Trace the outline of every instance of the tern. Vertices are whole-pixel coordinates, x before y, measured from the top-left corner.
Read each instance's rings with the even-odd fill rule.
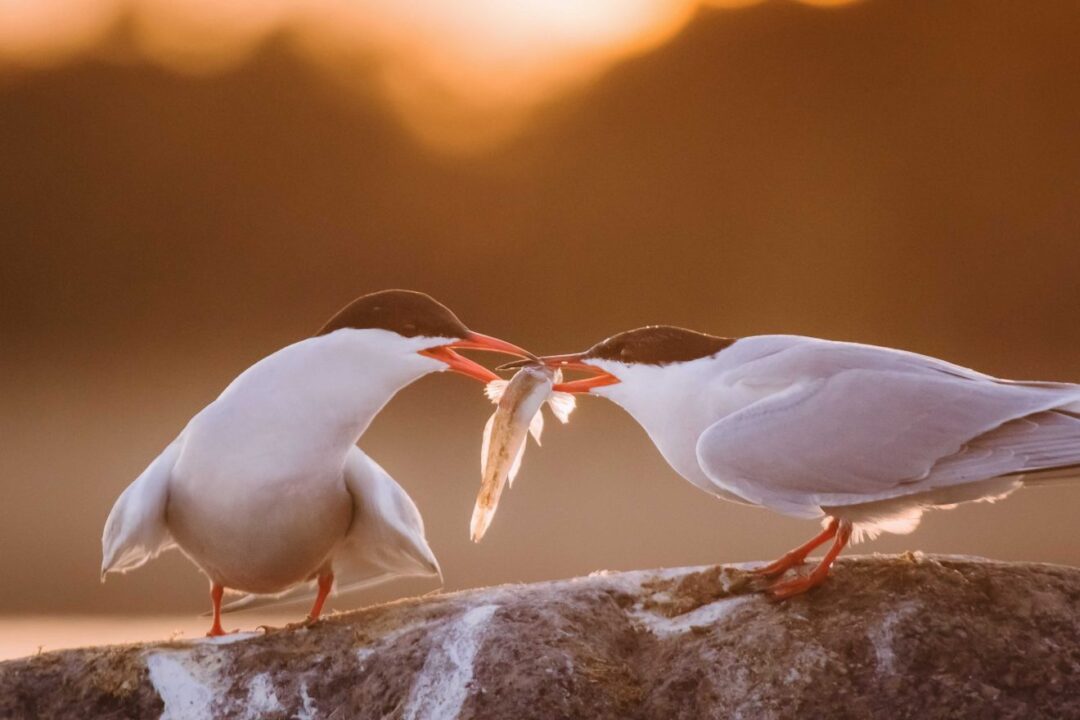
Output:
[[[884,532],[907,534],[916,528],[925,510],[1000,499],[1025,485],[1051,479],[1080,479],[1080,384],[1004,380],[924,355],[882,347],[797,336],[773,335],[730,339],[670,326],[649,326],[617,334],[583,352],[540,358],[550,367],[587,372],[588,377],[555,385],[555,390],[600,395],[623,407],[645,430],[671,467],[694,485],[725,500],[765,507],[796,518],[822,518],[823,532],[757,572],[774,579],[801,563],[820,545],[832,543],[821,562],[806,577],[774,582],[769,591],[779,600],[804,592],[824,582],[832,563],[848,542]]]
[[[332,317],[317,334],[267,356],[240,374],[217,398],[191,419],[173,442],[122,493],[109,514],[102,537],[102,574],[131,571],[175,545],[210,579],[213,621],[209,636],[222,635],[221,604],[225,589],[249,594],[227,608],[250,606],[262,596],[302,595],[314,580],[318,588],[308,621],[317,621],[334,582],[345,591],[396,577],[440,575],[439,565],[425,538],[422,517],[406,492],[355,444],[377,414],[399,390],[429,373],[451,370],[487,384],[498,376],[454,349],[490,350],[530,358],[530,354],[510,343],[469,330],[450,310],[423,293],[392,289],[360,297]]]

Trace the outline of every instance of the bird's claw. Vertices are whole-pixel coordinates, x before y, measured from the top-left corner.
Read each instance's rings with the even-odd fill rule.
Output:
[[[772,584],[766,590],[772,600],[781,601],[804,593],[823,583],[827,577],[827,573],[812,572],[808,575]]]
[[[211,628],[211,630],[206,633],[206,637],[211,638],[221,637],[229,635],[238,633],[239,632],[238,628],[230,631],[226,631],[219,627],[215,628]]]
[[[308,629],[318,624],[319,619],[308,616],[304,620],[285,624],[283,627],[275,627],[267,625],[261,625],[256,628],[261,630],[267,635],[279,632],[301,629]]]

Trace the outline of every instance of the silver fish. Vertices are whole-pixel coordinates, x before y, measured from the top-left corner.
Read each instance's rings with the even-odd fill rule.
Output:
[[[508,481],[511,486],[520,466],[528,433],[540,444],[544,421],[541,409],[545,400],[560,423],[567,423],[576,401],[571,394],[553,391],[553,385],[561,381],[561,373],[538,364],[525,366],[509,380],[493,380],[485,387],[485,394],[498,406],[485,425],[481,453],[482,484],[475,504],[470,526],[471,540],[476,543],[482,539],[494,516],[504,484]]]

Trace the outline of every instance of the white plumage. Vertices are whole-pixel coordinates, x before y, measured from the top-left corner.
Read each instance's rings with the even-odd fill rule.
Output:
[[[231,607],[256,605],[254,595],[311,594],[306,584],[322,571],[332,571],[340,589],[392,576],[438,576],[439,567],[425,539],[421,516],[403,488],[353,444],[384,404],[402,387],[427,373],[446,369],[442,362],[416,354],[423,347],[445,344],[445,339],[403,338],[383,330],[342,330],[330,335],[303,340],[264,358],[239,376],[215,401],[208,405],[122,494],[109,516],[104,530],[102,573],[131,571],[176,544],[218,585],[252,594]]]
[[[934,504],[937,489],[953,505],[953,487],[1080,464],[1080,386],[1061,383],[1023,383],[1004,381],[921,355],[878,347],[789,336],[761,336],[742,339],[715,356],[667,366],[638,366],[599,360],[589,362],[617,376],[621,382],[592,390],[625,407],[643,426],[675,467],[695,468],[686,473],[742,500],[797,517],[819,517],[828,513],[871,525],[885,518],[861,518],[859,507],[893,499],[918,496],[918,507]],[[1000,483],[993,483],[988,496],[1000,495]]]
[[[1050,477],[1080,477],[1080,386],[1074,384],[1006,381],[922,355],[887,348],[793,336],[760,336],[740,339],[708,356],[672,363],[621,361],[604,348],[549,359],[552,365],[602,371],[612,384],[580,381],[579,385],[622,406],[642,425],[668,462],[690,482],[724,499],[763,506],[798,518],[830,517],[842,533],[873,536],[880,532],[907,533],[916,527],[925,509],[1000,498],[1027,483]],[[617,346],[632,357],[634,343],[650,340],[646,329],[631,332]]]
[[[336,315],[318,335],[284,347],[246,370],[188,423],[179,435],[119,497],[104,528],[102,575],[135,569],[169,547],[178,546],[211,580],[215,619],[211,634],[220,634],[219,608],[225,588],[248,594],[230,607],[251,607],[276,597],[310,594],[308,583],[317,579],[319,590],[310,618],[317,618],[332,586],[347,590],[402,576],[439,576],[439,565],[425,538],[422,517],[405,491],[378,465],[354,445],[376,415],[398,390],[427,374],[450,369],[486,383],[495,377],[490,371],[452,351],[457,346],[525,355],[518,347],[468,330],[448,309],[423,294],[407,291],[384,291],[359,298]]]

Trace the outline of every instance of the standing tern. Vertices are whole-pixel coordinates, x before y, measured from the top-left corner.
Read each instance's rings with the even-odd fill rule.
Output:
[[[454,351],[458,347],[532,357],[517,346],[469,330],[450,310],[423,293],[392,289],[363,296],[342,309],[314,336],[280,349],[247,369],[189,422],[179,435],[118,498],[104,527],[102,575],[131,570],[176,545],[210,578],[214,621],[208,636],[221,635],[221,599],[226,588],[250,594],[228,608],[251,605],[257,596],[303,593],[312,579],[319,587],[308,619],[317,620],[333,584],[347,590],[399,576],[440,574],[438,563],[425,538],[422,517],[406,492],[355,444],[382,407],[401,389],[427,374],[450,369],[487,384],[498,376]]]
[[[806,576],[772,584],[770,593],[781,600],[824,583],[833,561],[850,540],[886,532],[905,534],[914,530],[926,509],[954,507],[957,503],[1000,499],[1022,486],[1053,478],[1080,479],[1080,384],[1002,380],[931,357],[883,347],[782,335],[729,339],[669,326],[650,326],[617,334],[580,353],[540,358],[549,367],[588,372],[590,377],[555,385],[555,390],[600,395],[620,405],[642,425],[669,464],[691,483],[723,499],[765,507],[793,517],[823,518],[824,531],[757,572],[773,578],[802,563],[817,546],[833,541],[822,561]]]

